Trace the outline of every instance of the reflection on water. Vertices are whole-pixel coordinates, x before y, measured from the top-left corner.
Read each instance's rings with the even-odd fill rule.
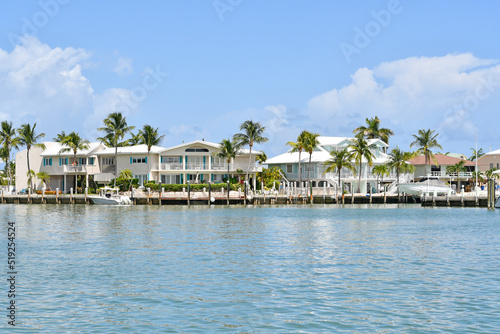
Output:
[[[232,333],[403,332],[490,333],[500,332],[500,290],[499,247],[500,213],[479,209],[422,208],[410,205],[397,209],[392,206],[310,206],[228,208],[144,206],[122,207],[51,205],[1,205],[0,210],[5,222],[11,220],[17,223],[19,282],[19,332],[144,333],[152,332],[193,333],[224,332]]]

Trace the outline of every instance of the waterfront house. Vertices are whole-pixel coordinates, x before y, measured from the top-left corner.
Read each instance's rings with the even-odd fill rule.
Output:
[[[75,189],[75,174],[85,177],[86,186],[88,187],[89,177],[99,172],[99,167],[96,153],[105,147],[100,142],[93,142],[89,143],[89,148],[85,150],[78,150],[75,159],[73,151],[60,152],[66,147],[57,142],[44,142],[46,149],[44,150],[38,147],[32,147],[30,150],[30,168],[36,174],[42,171],[46,172],[51,176],[47,186],[53,190],[58,189],[63,192],[68,193],[71,188]],[[27,187],[28,183],[27,154],[26,149],[16,153],[16,187],[18,191]],[[44,186],[41,181],[33,177],[35,190],[41,190]]]
[[[318,138],[319,144],[313,152],[311,158],[311,163],[309,163],[309,153],[302,151],[300,159],[300,166],[303,184],[307,181],[308,173],[309,172],[313,188],[330,187],[337,187],[338,177],[337,172],[333,173],[325,173],[326,168],[325,163],[331,158],[330,151],[342,151],[350,145],[353,138],[345,137],[334,137],[320,136]],[[390,160],[387,154],[388,144],[379,139],[370,139],[366,141],[371,146],[370,150],[374,156],[371,167],[364,158],[362,162],[361,171],[358,170],[359,166],[352,161],[356,166],[357,173],[354,173],[346,169],[341,169],[341,178],[342,188],[349,192],[357,190],[359,181],[359,173],[361,173],[361,183],[360,187],[361,193],[376,192],[378,188],[377,183],[377,176],[372,173],[373,166],[385,164]],[[299,152],[292,152],[291,148],[285,153],[269,159],[266,162],[269,168],[274,167],[280,167],[284,172],[286,181],[293,183],[295,186],[300,187]],[[384,181],[395,181],[396,177],[395,173],[390,173],[389,176],[384,177]]]
[[[123,147],[117,147],[117,154],[118,158],[117,163],[117,175],[123,170],[128,169],[132,172],[134,178],[139,179],[139,185],[142,186],[150,180],[157,180],[156,174],[152,169],[158,165],[159,155],[165,148],[158,146],[152,146],[149,155],[147,145],[139,145]],[[114,178],[115,164],[115,150],[114,146],[109,148],[105,148],[97,153],[100,168],[100,172],[95,177],[95,181],[99,183],[108,183]]]
[[[478,169],[483,172],[484,172],[491,169],[496,169],[496,170],[500,169],[500,149],[498,150],[492,151],[485,154],[481,157],[478,160]]]
[[[425,161],[425,156],[422,155],[409,160],[408,162],[415,166],[415,179],[419,180],[427,176],[436,177],[440,179],[444,182],[449,182],[453,184],[455,181],[455,187],[457,179],[460,179],[461,183],[465,186],[467,185],[466,180],[472,180],[476,163],[471,161],[441,154],[435,154],[438,165],[436,165],[434,160],[432,160],[426,164]],[[465,161],[464,166],[466,170],[457,174],[455,173],[448,173],[446,169],[450,166],[454,166],[461,161]]]
[[[186,184],[188,180],[191,183],[205,183],[209,181],[216,183],[224,182],[222,181],[227,178],[228,165],[225,159],[216,157],[216,154],[220,152],[219,144],[201,140],[191,142],[164,149],[159,152],[159,163],[156,163],[153,172],[156,181],[166,184]],[[250,158],[248,149],[240,149],[236,157],[232,159],[229,165],[230,174],[235,174],[241,172],[245,173],[249,170],[252,183],[255,189],[256,172],[262,172],[262,166],[256,166],[256,157],[263,152],[253,150]]]

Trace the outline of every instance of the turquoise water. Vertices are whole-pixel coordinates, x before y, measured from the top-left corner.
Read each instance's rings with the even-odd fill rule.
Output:
[[[381,206],[366,207],[307,206],[230,208],[134,206],[130,207],[27,205],[0,205],[0,213],[4,222],[3,245],[7,243],[7,221],[16,221],[17,244],[17,333],[500,333],[500,211],[469,208],[433,208]],[[1,293],[0,304],[4,312],[8,301],[5,293]],[[0,253],[4,264],[7,256],[5,245]],[[7,328],[7,318],[2,316],[0,328]],[[2,281],[5,282],[7,267],[2,267]]]

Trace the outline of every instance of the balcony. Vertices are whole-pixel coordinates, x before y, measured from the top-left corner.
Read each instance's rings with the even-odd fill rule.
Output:
[[[209,170],[209,163],[202,164],[204,163],[190,163],[186,164],[184,170],[182,164],[178,163],[163,163],[159,165],[159,171],[227,171],[229,165],[225,164],[213,164]],[[230,164],[230,171],[231,173],[235,172],[239,170],[246,172],[248,168],[248,164]],[[260,166],[250,166],[250,172],[262,172],[262,167]],[[152,167],[154,170],[158,165]]]
[[[63,172],[66,173],[73,174],[78,173],[76,174],[83,173],[87,173],[87,170],[85,165],[78,165],[74,166],[70,165],[64,165],[63,168]]]
[[[183,168],[182,164],[180,163],[164,163],[160,164],[160,170],[167,170],[165,171],[174,170],[182,170]]]
[[[452,174],[447,173],[444,171],[434,171],[429,175],[431,176],[443,178],[455,178],[457,177],[457,173],[450,173]],[[473,172],[459,172],[458,175],[458,177],[462,179],[467,178],[473,178]]]

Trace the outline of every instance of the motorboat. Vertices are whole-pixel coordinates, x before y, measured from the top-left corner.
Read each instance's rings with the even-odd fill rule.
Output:
[[[99,195],[89,196],[93,203],[97,205],[131,205],[132,203],[129,197],[125,196],[119,195],[119,190],[120,189],[116,188],[105,187],[100,189]]]
[[[437,177],[423,177],[420,181],[412,183],[405,183],[397,184],[398,191],[401,192],[413,195],[431,194],[442,195],[450,195],[454,193],[452,189]]]

